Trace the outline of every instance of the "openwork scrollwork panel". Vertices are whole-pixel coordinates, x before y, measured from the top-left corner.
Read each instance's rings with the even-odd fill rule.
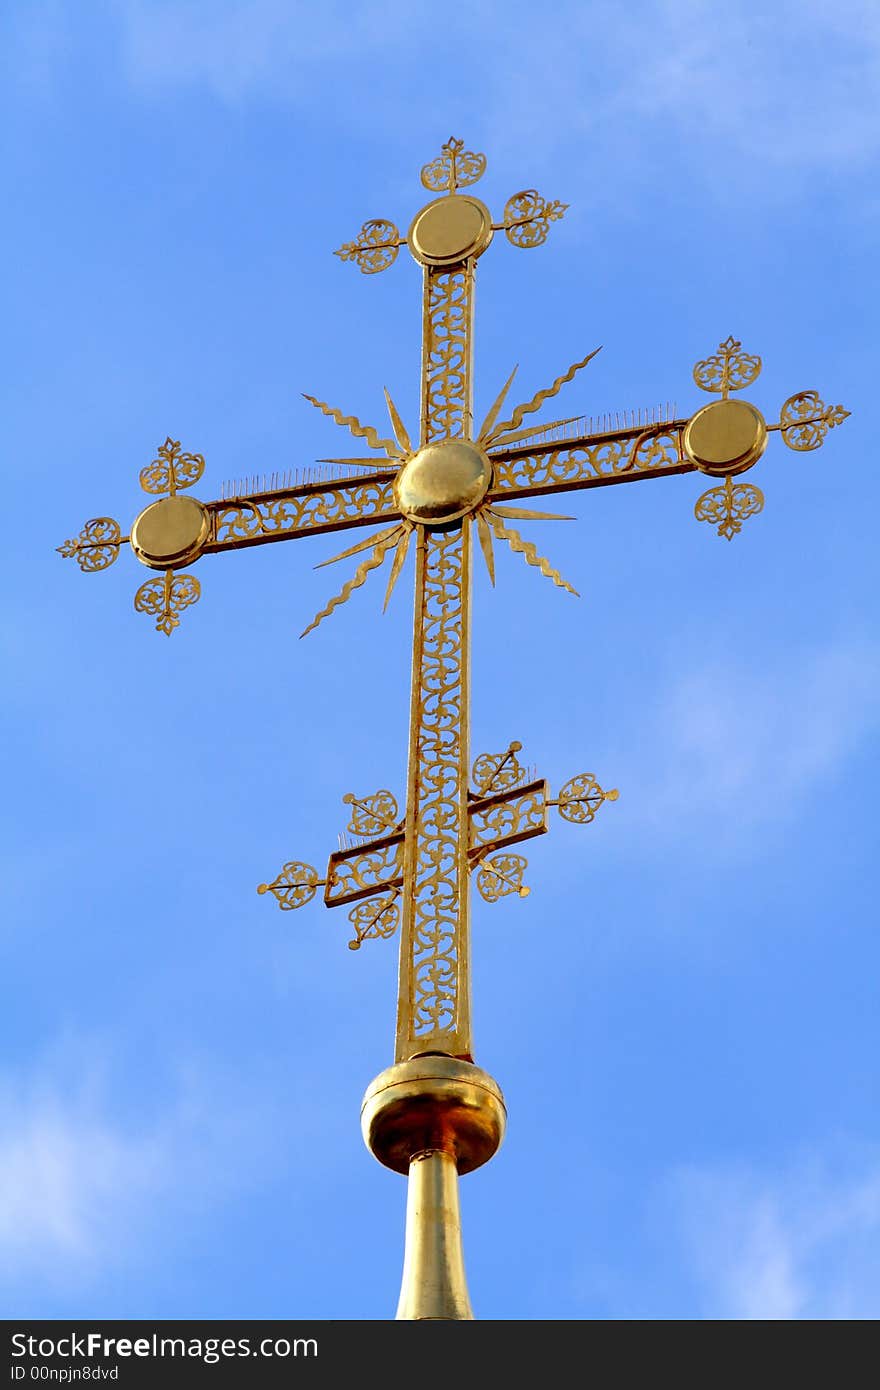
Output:
[[[491,497],[502,498],[533,495],[558,490],[570,490],[646,474],[675,471],[690,471],[694,467],[684,456],[681,439],[683,422],[675,422],[671,425],[627,428],[616,433],[552,443],[520,452],[513,450],[492,455],[494,475]]]
[[[471,306],[474,272],[470,261],[466,266],[448,271],[429,270],[425,272],[425,295],[422,402],[423,444],[435,439],[469,436],[471,428],[470,384],[471,364]]]
[[[547,828],[546,820],[547,790],[546,783],[543,779],[493,798],[489,798],[471,807],[470,815],[471,835],[471,851],[500,843],[511,844],[545,832]]]
[[[399,886],[403,879],[403,837],[402,833],[358,849],[339,852],[331,856],[325,892],[325,902],[330,906],[356,901],[388,886]]]
[[[462,900],[461,847],[461,798],[466,759],[466,731],[462,719],[466,697],[463,641],[466,634],[467,530],[459,528],[450,532],[429,534],[423,543],[422,582],[420,597],[422,642],[416,679],[418,683],[414,778],[410,812],[414,829],[411,944],[412,956],[412,1027],[417,1038],[454,1029],[458,1023],[460,923],[468,908]]]
[[[277,498],[256,496],[252,498],[212,504],[214,516],[214,539],[205,549],[210,550],[226,546],[233,547],[304,533],[316,533],[392,519],[397,515],[393,494],[393,478],[371,479],[333,486],[305,488],[294,494]]]

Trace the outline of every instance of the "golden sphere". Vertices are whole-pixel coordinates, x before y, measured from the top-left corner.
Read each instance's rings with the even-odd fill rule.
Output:
[[[768,436],[766,424],[760,412],[748,402],[734,399],[714,401],[700,410],[687,422],[683,442],[685,452],[698,468],[709,475],[722,477],[741,473],[755,464],[766,449]]]
[[[130,539],[131,546],[138,559],[149,567],[163,570],[180,568],[198,557],[210,533],[210,517],[205,507],[194,498],[177,494],[154,502],[142,511],[133,524]]]
[[[486,454],[469,440],[447,439],[426,445],[404,463],[394,483],[395,500],[402,514],[413,522],[424,524],[451,522],[463,516],[477,507],[487,492],[492,476],[491,464]]]
[[[430,1054],[399,1063],[383,1071],[368,1088],[362,1104],[361,1124],[364,1141],[377,1160],[397,1172],[407,1174],[413,1156],[433,1149],[454,1154],[459,1174],[468,1173],[488,1161],[499,1148],[506,1128],[506,1108],[500,1087],[485,1071],[470,1063],[444,1055]]]

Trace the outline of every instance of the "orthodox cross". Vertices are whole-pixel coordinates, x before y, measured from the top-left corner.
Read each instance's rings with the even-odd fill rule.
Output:
[[[760,374],[761,362],[731,336],[693,369],[695,385],[716,398],[682,419],[662,409],[589,419],[575,416],[542,425],[523,424],[589,363],[594,351],[501,419],[513,372],[475,435],[473,427],[472,374],[475,270],[497,232],[518,248],[538,247],[567,208],[530,188],[512,196],[498,222],[470,189],[485,173],[486,159],[452,138],[421,172],[422,185],[434,196],[415,216],[405,237],[391,221],[372,219],[335,254],[370,275],[389,268],[404,244],[423,270],[420,420],[415,445],[386,390],[392,438],[311,396],[306,399],[374,452],[365,456],[321,460],[318,472],[248,480],[226,487],[220,500],[204,503],[185,493],[202,475],[206,461],[169,437],[139,478],[145,492],[162,495],[138,514],[127,537],[110,517],[95,518],[59,549],[87,572],[105,569],[126,542],[145,565],[161,574],[138,588],[134,605],[168,635],[200,594],[199,580],[180,571],[204,555],[350,528],[380,525],[384,528],[334,557],[334,562],[367,552],[349,579],[305,631],[310,632],[391,556],[386,605],[412,544],[416,552],[413,663],[406,805],[402,816],[388,790],[359,798],[349,794],[351,841],[332,854],[324,879],[306,863],[290,862],[260,892],[270,891],[284,909],[302,906],[323,885],[326,905],[351,904],[352,947],[401,928],[396,1058],[399,1064],[427,1053],[471,1059],[468,885],[472,871],[486,900],[528,891],[523,884],[524,860],[510,847],[546,830],[549,805],[569,820],[587,824],[604,801],[616,798],[587,773],[570,780],[556,797],[518,761],[519,744],[469,763],[470,580],[474,538],[494,584],[494,543],[504,542],[558,586],[575,591],[509,522],[551,518],[516,504],[527,498],[698,471],[720,481],[697,499],[694,513],[729,541],[764,504],[759,488],[732,480],[759,461],[774,430],[792,450],[813,451],[849,413],[806,390],[789,397],[770,426],[758,408],[738,395]]]

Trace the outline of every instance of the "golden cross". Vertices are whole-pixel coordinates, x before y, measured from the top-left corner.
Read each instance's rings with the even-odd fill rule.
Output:
[[[435,196],[415,214],[405,237],[389,220],[372,219],[336,254],[368,275],[387,270],[405,244],[423,271],[420,425],[415,445],[386,390],[392,438],[313,397],[306,399],[372,450],[371,455],[320,460],[316,473],[245,480],[224,490],[220,500],[204,503],[182,493],[201,478],[205,460],[169,438],[139,477],[145,492],[163,495],[138,514],[127,537],[110,517],[92,520],[59,550],[89,572],[108,567],[127,541],[141,562],[162,575],[139,587],[134,604],[169,635],[201,592],[197,578],[177,572],[207,554],[357,527],[384,526],[324,564],[369,552],[305,632],[310,632],[391,556],[386,605],[412,542],[415,548],[413,667],[406,802],[402,818],[389,791],[346,800],[356,841],[332,855],[324,880],[310,866],[292,862],[259,891],[272,891],[282,907],[298,907],[324,885],[326,903],[352,903],[353,948],[369,937],[390,935],[401,921],[396,1066],[374,1082],[365,1099],[363,1125],[373,1152],[391,1167],[423,1174],[410,1187],[414,1203],[454,1204],[449,1169],[465,1172],[491,1157],[503,1131],[503,1102],[495,1083],[471,1064],[468,886],[473,869],[486,898],[522,891],[523,860],[497,852],[544,830],[551,803],[570,819],[586,821],[610,798],[588,773],[566,785],[554,804],[542,779],[528,779],[516,759],[517,746],[476,761],[470,790],[469,719],[470,585],[474,537],[494,583],[494,542],[503,541],[558,586],[576,592],[510,523],[549,517],[513,504],[534,497],[698,471],[721,481],[699,497],[693,511],[729,541],[764,504],[759,488],[732,481],[759,461],[774,430],[794,450],[813,451],[849,413],[807,390],[787,398],[774,425],[738,394],[757,380],[762,363],[731,336],[692,370],[696,386],[717,398],[685,418],[671,418],[662,409],[594,419],[568,417],[545,425],[523,424],[589,363],[597,348],[500,420],[513,372],[475,435],[472,405],[474,285],[477,262],[499,232],[515,247],[538,247],[566,209],[530,188],[509,198],[499,222],[468,189],[482,177],[487,161],[451,138],[421,173],[422,185]],[[402,1306],[436,1309],[402,1316],[468,1316],[462,1271],[459,1290]],[[412,1117],[402,1129],[401,1106]]]
[[[311,631],[392,554],[386,605],[413,540],[416,552],[412,699],[403,857],[401,961],[396,1058],[434,1050],[458,1057],[472,1056],[468,970],[468,882],[473,863],[468,775],[471,538],[476,536],[494,584],[493,541],[502,540],[560,587],[575,591],[509,522],[547,518],[547,514],[506,505],[529,497],[699,471],[724,481],[699,497],[694,512],[730,539],[764,503],[759,489],[731,481],[759,460],[774,429],[792,449],[813,450],[849,412],[824,405],[815,391],[797,393],[783,404],[778,423],[768,426],[757,406],[730,395],[754,383],[762,364],[731,337],[693,370],[697,386],[720,397],[684,419],[668,419],[661,410],[593,421],[575,417],[539,427],[522,424],[591,361],[593,351],[500,421],[511,373],[475,438],[471,419],[475,264],[499,231],[518,248],[540,246],[566,207],[527,189],[509,198],[499,223],[477,197],[460,191],[481,179],[487,162],[452,138],[421,172],[422,185],[437,195],[415,215],[405,238],[390,221],[374,219],[336,253],[370,275],[390,267],[404,244],[423,269],[422,352],[419,437],[415,447],[387,390],[392,439],[310,396],[306,399],[384,457],[324,459],[325,473],[306,478],[251,479],[230,488],[221,500],[203,503],[181,492],[201,478],[205,460],[169,438],[139,477],[146,492],[168,494],[141,511],[126,538],[111,518],[97,518],[59,549],[89,572],[107,567],[127,539],[140,561],[164,575],[139,587],[134,607],[155,617],[157,629],[169,634],[179,623],[179,612],[199,598],[199,580],[175,572],[207,554],[354,527],[391,523],[325,564],[368,551],[354,573],[305,631]]]
[[[470,774],[474,785],[468,792],[468,864],[483,899],[491,904],[510,894],[526,897],[531,890],[522,883],[527,861],[519,854],[498,853],[548,831],[547,810],[554,805],[563,819],[580,824],[590,823],[601,805],[618,797],[617,789],[604,791],[590,772],[569,779],[555,799],[550,798],[546,780],[530,777],[516,756],[522,745],[514,741],[504,753],[479,755]],[[327,907],[354,904],[348,916],[355,935],[347,944],[357,950],[366,939],[393,936],[400,919],[400,901],[405,883],[404,853],[405,820],[399,819],[398,804],[391,791],[383,789],[362,799],[349,792],[342,801],[353,809],[346,831],[356,842],[343,844],[330,857],[323,880],[312,866],[300,861],[287,862],[273,882],[259,885],[258,893],[272,892],[283,910],[295,910],[311,900],[322,885]]]

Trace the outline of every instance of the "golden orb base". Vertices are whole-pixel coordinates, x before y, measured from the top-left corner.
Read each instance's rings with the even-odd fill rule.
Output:
[[[397,1320],[445,1320],[473,1318],[465,1277],[457,1177],[486,1163],[502,1144],[507,1114],[501,1090],[491,1077],[473,1064],[443,1055],[426,1055],[387,1068],[367,1089],[361,1111],[362,1132],[368,1148],[383,1165],[409,1176],[404,1264]]]

